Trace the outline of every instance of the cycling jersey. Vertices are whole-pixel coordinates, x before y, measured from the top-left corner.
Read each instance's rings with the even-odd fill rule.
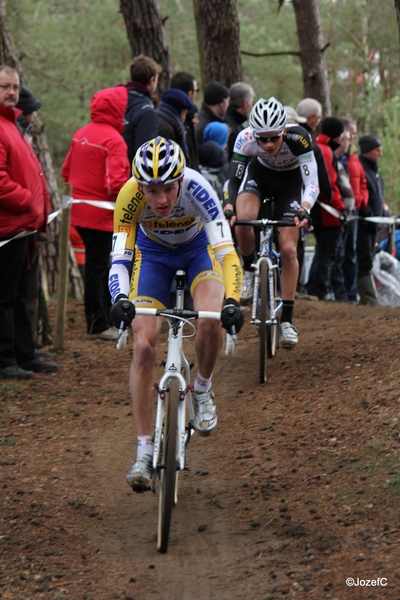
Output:
[[[318,195],[319,189],[317,166],[312,148],[311,136],[302,126],[291,126],[283,136],[283,143],[277,155],[268,155],[257,142],[252,129],[248,127],[238,134],[236,139],[229,168],[227,180],[224,187],[224,204],[230,204],[235,205],[236,198],[239,186],[244,176],[247,164],[250,158],[255,157],[265,169],[265,178],[268,178],[268,170],[276,171],[282,173],[296,169],[300,170],[302,182],[301,202],[307,201],[312,207]]]
[[[137,181],[132,178],[121,189],[116,202],[114,218],[113,258],[109,278],[109,287],[113,302],[120,293],[128,296],[131,289],[130,280],[135,253],[141,256],[153,252],[164,256],[164,263],[168,263],[168,255],[176,256],[176,250],[182,249],[182,256],[187,253],[191,245],[201,246],[204,251],[209,245],[222,269],[226,296],[239,301],[242,275],[240,262],[233,244],[229,225],[224,216],[221,205],[212,187],[201,174],[192,169],[186,168],[177,199],[172,211],[168,216],[157,216],[147,203],[145,195],[140,190]],[[156,275],[154,271],[153,287],[157,286]],[[210,273],[206,278],[215,279],[214,273]],[[163,261],[159,259],[159,269],[163,269]],[[153,244],[144,244],[144,238],[148,239]],[[198,280],[199,272],[192,277]],[[138,239],[143,241],[138,247]]]

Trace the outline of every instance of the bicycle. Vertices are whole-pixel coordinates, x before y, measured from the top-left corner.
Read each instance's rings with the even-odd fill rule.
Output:
[[[153,465],[154,473],[152,491],[156,492],[157,479],[160,478],[160,488],[158,514],[157,549],[160,553],[166,553],[168,548],[172,509],[178,502],[178,475],[180,470],[187,470],[186,453],[194,428],[192,424],[194,416],[190,382],[190,371],[194,364],[189,364],[183,350],[183,339],[195,335],[196,329],[191,319],[206,319],[220,320],[221,312],[184,310],[184,287],[186,276],[184,271],[176,271],[176,307],[172,309],[157,309],[136,307],[136,315],[163,316],[167,318],[169,325],[167,359],[163,361],[164,373],[159,382],[155,386],[158,396],[153,443],[154,441]],[[126,341],[126,331],[121,327],[117,348],[122,350]],[[183,335],[184,324],[189,324],[192,328],[191,335]],[[189,418],[186,425],[186,416],[187,411]]]
[[[252,303],[252,311],[250,323],[256,325],[259,332],[260,343],[259,364],[259,383],[266,383],[266,355],[270,358],[274,357],[279,346],[279,318],[278,314],[282,306],[282,300],[279,296],[280,290],[280,271],[279,254],[274,247],[273,238],[277,227],[296,226],[293,221],[272,219],[273,199],[266,198],[263,202],[260,213],[266,213],[267,217],[254,220],[236,220],[234,225],[251,226],[260,230],[259,248],[257,254],[257,260],[252,266],[255,271],[254,289]]]

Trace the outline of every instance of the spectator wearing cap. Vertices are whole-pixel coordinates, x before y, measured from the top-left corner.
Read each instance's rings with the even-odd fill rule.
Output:
[[[368,203],[366,207],[359,210],[359,217],[375,217],[384,215],[384,184],[379,172],[378,162],[382,154],[382,144],[380,139],[372,135],[364,135],[358,139],[360,150],[359,159],[366,175],[368,195]],[[357,278],[360,304],[379,306],[373,277],[371,273],[378,230],[378,224],[366,221],[361,218],[358,223],[357,246],[358,273]]]
[[[47,239],[47,233],[41,232],[29,236],[27,243],[27,261],[29,265],[29,281],[25,301],[26,311],[32,327],[32,331],[35,343],[37,342],[37,336],[39,313],[40,279],[40,260],[39,241]],[[42,107],[42,102],[36,98],[30,89],[25,86],[21,86],[19,99],[16,107],[22,111],[17,120],[17,124],[26,140],[31,144],[32,138],[30,131],[34,113]]]
[[[229,91],[227,87],[216,81],[211,81],[206,87],[204,91],[204,100],[198,116],[198,122],[195,129],[196,140],[199,147],[203,140],[203,132],[207,124],[214,121],[222,123],[225,121],[225,117],[229,104]]]
[[[330,206],[341,213],[346,209],[338,186],[338,174],[335,167],[333,151],[340,147],[343,135],[344,127],[343,122],[337,117],[327,117],[321,123],[321,132],[315,141],[320,150],[322,159],[318,163],[318,174],[320,181],[320,192],[318,200],[311,212],[314,228],[314,233],[316,240],[316,246],[313,260],[310,270],[309,279],[306,285],[307,293],[316,296],[321,300],[334,300],[331,287],[331,271],[336,258],[340,234],[341,220],[323,208],[319,202]]]
[[[183,151],[187,162],[189,162],[189,151],[186,139],[186,131],[183,124],[185,122],[188,110],[193,110],[194,106],[193,102],[185,92],[179,89],[169,88],[162,93],[160,104],[156,111],[158,126],[158,135],[167,139],[171,139],[179,144]]]
[[[29,88],[25,86],[21,86],[19,100],[16,106],[22,111],[17,120],[17,124],[21,129],[24,135],[26,135],[33,118],[35,112],[39,110],[42,106],[42,102],[36,98]]]
[[[284,106],[284,107],[287,117],[287,126],[299,124],[303,126],[304,128],[304,124],[307,123],[307,119],[304,117],[300,116],[297,112],[292,106],[286,106],[288,105]]]
[[[253,104],[255,93],[252,87],[248,84],[244,82],[236,82],[229,87],[229,105],[225,117],[226,122],[230,129],[227,147],[228,160],[230,161],[232,157],[234,144],[237,136],[242,130],[248,126],[247,120]]]
[[[186,142],[188,146],[189,158],[186,165],[198,171],[199,171],[199,163],[197,151],[197,145],[195,137],[195,127],[194,120],[198,110],[195,104],[196,97],[199,90],[195,76],[189,72],[179,71],[172,76],[170,87],[172,88],[181,90],[186,93],[193,103],[193,109],[187,111],[186,119],[183,124],[186,132]]]
[[[227,161],[227,157],[225,149],[228,141],[229,129],[227,124],[214,121],[210,123],[205,127],[203,135],[203,142],[199,148],[199,155],[200,171],[203,175],[211,184],[215,190],[222,203],[223,200],[223,186],[225,182],[225,171],[224,167]]]

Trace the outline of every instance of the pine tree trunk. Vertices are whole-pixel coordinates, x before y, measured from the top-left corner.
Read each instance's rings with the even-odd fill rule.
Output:
[[[215,80],[229,87],[231,84],[242,80],[242,69],[240,49],[239,23],[235,0],[193,0],[196,23],[201,68],[204,87],[211,81]]]
[[[293,4],[296,20],[301,62],[303,77],[304,93],[305,97],[311,97],[316,99],[322,104],[324,116],[330,116],[331,110],[328,77],[324,54],[323,50],[324,46],[320,16],[318,4],[317,0],[293,0]]]
[[[59,210],[61,206],[61,202],[55,177],[51,158],[43,125],[37,115],[35,114],[32,121],[32,145],[43,169],[45,175],[50,198],[52,212]],[[43,239],[43,243],[40,244],[41,256],[45,271],[47,289],[46,296],[55,294],[57,289],[58,269],[58,251],[59,229],[60,218],[56,217],[48,226],[46,235]],[[70,248],[69,291],[69,296],[80,301],[83,296],[83,285],[81,275],[76,263],[72,248]]]
[[[169,85],[172,74],[172,69],[169,49],[167,44],[164,26],[164,22],[160,15],[158,3],[156,0],[120,0],[120,10],[123,16],[131,49],[132,57],[143,54],[152,58],[163,68],[160,74],[158,88],[160,92],[164,91]]]

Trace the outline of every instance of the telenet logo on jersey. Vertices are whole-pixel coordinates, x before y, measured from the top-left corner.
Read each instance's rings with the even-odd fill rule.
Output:
[[[172,229],[179,230],[190,228],[196,221],[196,217],[195,216],[191,217],[186,217],[173,219],[163,218],[150,218],[141,220],[140,222],[143,226],[155,231]]]

